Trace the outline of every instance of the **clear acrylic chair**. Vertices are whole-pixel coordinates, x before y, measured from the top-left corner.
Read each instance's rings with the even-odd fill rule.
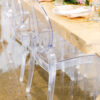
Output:
[[[26,59],[27,55],[29,52],[28,48],[30,39],[30,35],[33,30],[32,29],[32,23],[31,25],[32,20],[31,15],[29,11],[24,9],[22,3],[22,1],[20,0],[8,0],[5,2],[6,1],[2,1],[3,10],[2,8],[3,14],[2,13],[3,22],[2,22],[4,25],[1,27],[3,28],[2,31],[3,29],[2,35],[3,33],[2,38],[2,40],[6,40],[8,43],[7,49],[7,53],[9,57],[9,63],[14,63],[14,55],[13,57],[14,52],[15,42],[21,44],[19,45],[23,48],[23,52],[21,53],[23,53],[21,57],[22,59],[21,65],[21,69],[24,69],[25,67]],[[21,70],[20,81],[23,81],[23,78],[22,78],[24,74],[24,72],[23,72],[24,70]],[[5,26],[5,23],[8,23],[6,27]],[[8,32],[5,32],[5,28],[7,29],[6,31]],[[20,65],[15,65],[18,66]],[[17,50],[16,52],[18,52]],[[6,19],[8,20],[5,20]]]
[[[60,70],[62,66],[62,62],[65,64],[65,73],[70,76],[71,81],[69,85],[70,85],[69,87],[69,91],[68,91],[73,98],[69,98],[72,100],[78,100],[74,98],[76,93],[76,96],[80,96],[78,91],[76,87],[76,91],[75,88],[75,83],[77,84],[78,88],[80,88],[83,92],[84,95],[83,100],[87,100],[90,98],[87,98],[88,94],[91,99],[89,100],[96,100],[96,98],[99,94],[100,90],[99,86],[100,88],[100,71],[99,73],[100,66],[99,68],[100,64],[100,58],[98,56],[94,55],[82,55],[84,56],[80,56],[67,59],[64,60],[59,62],[57,62],[57,64],[56,68],[60,67],[59,68]],[[50,100],[52,100],[51,98]]]
[[[25,5],[23,0],[20,0],[22,8],[22,11],[24,11],[23,14],[24,14],[23,18],[23,22],[21,26],[16,29],[16,36],[15,34],[16,40],[18,40],[20,42],[23,47],[24,50],[23,53],[21,67],[20,76],[20,80],[22,83],[24,76],[25,68],[26,64],[26,60],[27,56],[30,52],[30,48],[31,50],[30,45],[31,38],[35,37],[34,36],[35,31],[34,33],[35,29],[34,31],[34,21],[32,16],[33,16],[32,12],[31,11],[31,7],[28,9],[26,9],[26,5]]]
[[[6,0],[6,2],[3,0],[2,1],[2,8],[1,15],[1,19],[2,23],[1,21],[2,25],[2,40],[4,40],[8,42],[12,35],[11,36],[12,32],[11,33],[12,29],[11,31],[12,27],[12,22],[14,18],[14,17],[18,16],[18,13],[20,17],[22,15],[21,12],[22,11],[21,8],[17,2],[17,0]]]
[[[29,92],[31,87],[33,74],[34,72],[34,67],[35,63],[39,65],[45,70],[47,71],[49,75],[48,90],[48,96],[47,100],[53,100],[54,89],[56,76],[56,70],[61,70],[70,76],[71,80],[76,81],[76,79],[74,73],[77,69],[78,76],[80,80],[81,79],[79,76],[83,77],[87,77],[88,69],[86,65],[86,64],[90,64],[94,63],[94,66],[98,61],[98,65],[100,59],[97,57],[93,55],[85,55],[83,54],[74,47],[69,43],[56,33],[54,33],[51,22],[48,16],[47,15],[46,11],[44,9],[38,1],[39,0],[31,1],[33,0],[28,0],[32,8],[32,16],[34,20],[35,36],[31,41],[30,52],[31,55],[30,60],[30,68],[28,82],[27,86],[26,91]],[[80,71],[78,71],[80,68],[82,64],[84,64],[86,69],[83,75],[80,75]],[[73,69],[69,71],[67,68],[71,69]],[[65,70],[66,69],[68,70]]]
[[[1,39],[0,40],[2,41],[2,45],[3,49],[7,52],[8,59],[9,58],[9,54],[10,50],[8,53],[7,48],[5,48],[4,49],[4,45],[3,41],[5,41],[9,44],[6,46],[9,47],[7,46],[12,43],[11,42],[12,38],[11,40],[12,34],[12,19],[14,15],[15,17],[15,13],[17,14],[17,13],[16,11],[14,14],[15,9],[14,6],[15,5],[14,0],[6,0],[6,2],[3,0],[1,2],[2,9],[1,10]],[[8,62],[12,61],[10,60],[10,58]]]
[[[20,8],[19,12],[17,8],[18,13],[21,13],[17,16],[14,16],[13,18],[13,22],[12,26],[15,26],[11,28],[14,28],[12,29],[14,33],[13,40],[18,42],[19,43],[20,43],[23,48],[22,60],[21,64],[20,79],[21,83],[23,80],[24,74],[26,63],[26,59],[29,52],[30,46],[29,48],[30,43],[30,39],[33,33],[34,33],[33,22],[31,12],[28,10],[24,9],[24,6],[22,4],[22,0],[16,0],[16,2]]]

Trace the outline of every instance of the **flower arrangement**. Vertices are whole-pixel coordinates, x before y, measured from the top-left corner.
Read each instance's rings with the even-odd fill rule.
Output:
[[[64,0],[64,2],[66,2],[74,4],[84,4],[82,3],[89,5],[89,0]]]

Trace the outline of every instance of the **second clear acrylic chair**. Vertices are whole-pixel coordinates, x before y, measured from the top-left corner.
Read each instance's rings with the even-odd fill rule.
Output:
[[[21,13],[17,16],[14,16],[13,19],[12,27],[13,26],[12,28],[14,29],[12,29],[14,34],[13,39],[14,41],[18,41],[18,43],[20,43],[23,49],[22,59],[21,64],[20,79],[21,83],[23,80],[24,74],[26,63],[26,59],[29,52],[30,46],[29,48],[30,44],[30,39],[34,32],[32,16],[29,10],[24,9],[24,7],[22,3],[22,0],[16,0],[16,5],[17,3],[20,8],[21,9],[17,12]]]
[[[6,0],[6,2],[3,0],[2,3],[3,8],[2,11],[2,24],[3,22],[2,31],[2,36],[1,38],[3,42],[3,40],[7,41],[8,44],[6,50],[7,48],[7,53],[9,60],[8,62],[10,63],[14,63],[15,65],[16,61],[15,63],[14,60],[15,58],[14,53],[19,51],[15,50],[14,52],[14,48],[17,42],[18,43],[19,43],[23,50],[22,54],[20,55],[21,61],[22,59],[21,64],[21,68],[20,81],[23,81],[24,71],[25,67],[26,59],[27,55],[29,52],[28,48],[30,43],[31,32],[33,32],[33,28],[31,28],[32,26],[31,22],[33,22],[31,17],[31,15],[29,11],[24,9],[22,3],[22,1],[20,0]],[[18,64],[15,66],[19,66],[19,62]],[[5,24],[6,22],[7,24],[7,25]]]
[[[100,58],[94,55],[85,55],[83,54],[74,47],[60,36],[55,33],[54,33],[51,22],[46,12],[39,2],[38,3],[38,0],[31,1],[33,0],[28,0],[32,9],[32,16],[34,20],[35,36],[31,41],[31,50],[30,55],[31,53],[30,62],[30,68],[28,82],[27,86],[26,91],[29,92],[31,87],[34,70],[34,66],[36,61],[36,64],[40,65],[43,69],[47,71],[49,75],[48,88],[48,96],[47,100],[53,100],[54,89],[56,76],[56,72],[57,70],[61,70],[70,76],[71,80],[76,80],[74,73],[75,73],[77,69],[78,76],[80,81],[81,78],[79,76],[86,77],[88,77],[88,66],[92,64],[99,67],[100,62]],[[81,75],[80,73],[82,72],[79,70],[83,64],[84,66],[84,73]],[[68,69],[73,69],[69,71]]]

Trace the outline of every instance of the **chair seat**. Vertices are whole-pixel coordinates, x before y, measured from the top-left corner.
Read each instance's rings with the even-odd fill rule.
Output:
[[[81,56],[85,54],[82,53],[71,44],[65,40],[59,35],[56,33],[54,33],[54,41],[53,50],[56,55],[57,62],[62,62],[64,60],[69,59],[75,57]],[[36,62],[42,67],[43,65],[44,68],[42,69],[45,69],[48,73],[48,57],[47,59],[48,52],[48,48],[46,52],[46,48],[43,47],[42,46],[41,43],[39,47],[37,45],[37,49]],[[56,69],[59,70],[57,69],[61,69],[60,64],[59,65]],[[44,34],[46,38],[46,36],[48,34]],[[45,49],[45,51],[44,52],[43,48]],[[43,42],[45,40],[44,38]],[[42,36],[43,38],[43,33]],[[64,50],[61,50],[62,49]]]

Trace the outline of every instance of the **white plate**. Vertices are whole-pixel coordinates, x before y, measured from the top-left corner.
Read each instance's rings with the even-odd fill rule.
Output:
[[[92,8],[86,6],[72,5],[66,5],[62,6],[57,6],[54,8],[53,9],[53,13],[57,14],[58,15],[66,16],[71,18],[80,17],[85,17],[89,15],[90,15],[91,11],[92,13]]]

